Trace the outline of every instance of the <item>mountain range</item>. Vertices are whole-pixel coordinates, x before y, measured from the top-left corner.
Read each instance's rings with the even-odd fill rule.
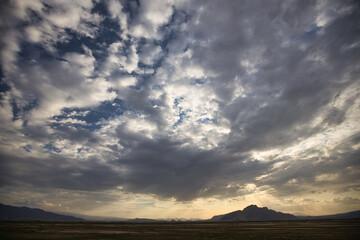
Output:
[[[236,211],[221,215],[217,215],[206,221],[215,222],[227,222],[250,221],[273,221],[296,220],[306,220],[329,219],[360,219],[360,211],[356,211],[332,215],[316,216],[301,216],[301,217],[286,213],[279,212],[269,209],[266,207],[259,207],[255,205],[251,205],[241,210]],[[39,209],[24,207],[17,207],[6,205],[0,203],[0,221],[87,221],[86,217],[82,218],[49,212]],[[97,220],[98,221],[132,222],[169,222],[172,220],[140,219],[142,218],[130,219],[116,219],[118,220],[102,218]]]

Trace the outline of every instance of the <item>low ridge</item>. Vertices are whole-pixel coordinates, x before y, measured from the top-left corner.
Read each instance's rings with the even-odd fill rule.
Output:
[[[31,208],[25,207],[17,207],[6,205],[0,203],[0,221],[21,221],[25,220],[30,221],[28,220],[47,221],[84,221],[84,219],[79,218],[71,216],[63,215],[45,211],[40,209]]]

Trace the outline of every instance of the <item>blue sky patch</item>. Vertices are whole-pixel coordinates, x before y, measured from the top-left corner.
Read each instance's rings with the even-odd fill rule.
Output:
[[[43,148],[44,148],[46,153],[51,153],[49,154],[57,153],[61,153],[61,150],[58,148],[54,146],[52,142],[48,142],[50,143],[44,145]]]
[[[100,128],[101,126],[99,123],[104,120],[108,120],[110,118],[122,115],[126,111],[130,110],[130,107],[126,105],[124,101],[117,98],[112,101],[108,101],[102,102],[99,106],[92,108],[66,108],[62,110],[62,114],[56,116],[52,118],[56,120],[60,121],[64,119],[71,118],[83,121],[85,121],[87,125],[77,124],[73,125],[84,128],[90,130],[94,130]],[[53,124],[58,124],[57,122]]]

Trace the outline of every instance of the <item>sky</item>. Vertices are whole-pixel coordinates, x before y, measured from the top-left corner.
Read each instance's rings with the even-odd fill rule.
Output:
[[[248,1],[228,0],[224,1],[158,0],[144,1],[88,0],[74,1],[52,0],[1,0],[0,14],[0,202],[11,205],[34,207],[56,212],[126,218],[170,218],[203,219],[241,209],[252,204],[294,214],[321,215],[360,210],[360,12],[358,1],[254,0]]]

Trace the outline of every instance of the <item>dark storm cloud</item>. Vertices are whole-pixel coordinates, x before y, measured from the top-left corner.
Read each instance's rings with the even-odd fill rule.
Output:
[[[24,158],[5,155],[1,154],[1,185],[14,185],[23,184],[37,187],[48,188],[53,188],[90,191],[96,191],[112,189],[121,184],[121,175],[109,166],[103,164],[100,160],[92,158],[84,160],[78,159],[65,158],[58,154],[53,154],[49,153],[46,158],[42,158],[28,157]]]
[[[0,26],[4,37],[1,41],[3,80],[11,87],[1,95],[2,133],[5,137],[1,139],[1,182],[3,186],[27,183],[36,187],[94,191],[114,189],[120,185],[127,192],[152,194],[162,198],[174,198],[180,201],[188,201],[201,197],[231,197],[252,193],[245,185],[252,183],[279,196],[325,189],[329,183],[332,191],[343,191],[359,182],[359,129],[353,129],[350,137],[328,148],[312,147],[294,155],[287,155],[282,152],[285,148],[334,129],[347,123],[354,124],[359,96],[360,37],[359,22],[359,4],[355,1],[324,1],[293,1],[188,1],[174,5],[153,1],[108,1],[104,4],[90,1],[75,3],[68,7],[50,2],[56,8],[62,9],[64,16],[48,10],[41,0],[27,6],[10,1],[3,5]],[[259,151],[272,150],[280,152],[264,159],[257,159],[254,151]],[[12,149],[20,149],[21,153],[14,153]]]
[[[202,151],[188,146],[184,146],[185,142],[177,142],[166,139],[151,140],[138,136],[130,135],[117,130],[121,145],[132,151],[126,155],[113,163],[126,169],[124,186],[127,191],[155,194],[161,197],[168,198],[173,197],[181,201],[186,201],[201,197],[205,197],[215,195],[225,195],[229,191],[235,191],[226,187],[230,183],[245,184],[263,172],[271,166],[274,162],[264,163],[260,162],[247,156],[241,156],[235,157],[230,155],[221,149]]]

